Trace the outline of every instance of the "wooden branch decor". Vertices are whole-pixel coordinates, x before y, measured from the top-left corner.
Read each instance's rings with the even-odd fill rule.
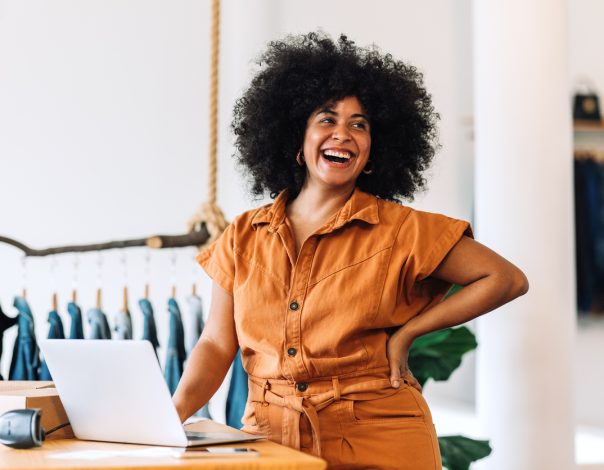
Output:
[[[209,237],[209,234],[205,224],[201,224],[198,229],[183,235],[157,235],[145,238],[126,240],[114,241],[102,243],[85,245],[74,245],[57,247],[42,249],[34,249],[16,240],[4,236],[0,236],[0,242],[11,245],[23,251],[25,255],[31,257],[38,256],[43,256],[73,252],[77,253],[112,249],[118,249],[134,247],[147,247],[156,249],[165,248],[177,248],[193,246],[199,247],[205,244]]]

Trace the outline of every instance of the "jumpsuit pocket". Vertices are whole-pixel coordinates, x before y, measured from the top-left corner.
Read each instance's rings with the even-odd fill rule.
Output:
[[[261,402],[247,401],[244,415],[242,419],[243,426],[241,430],[248,433],[270,436],[270,424],[268,410],[268,406]]]
[[[392,394],[372,400],[358,400],[349,402],[349,416],[352,422],[356,424],[393,423],[423,421],[424,414],[420,405],[408,386],[403,386],[399,389],[395,389]]]
[[[255,415],[257,428],[259,434],[270,436],[271,432],[270,420],[269,415],[269,404],[265,402],[254,402],[255,408]]]

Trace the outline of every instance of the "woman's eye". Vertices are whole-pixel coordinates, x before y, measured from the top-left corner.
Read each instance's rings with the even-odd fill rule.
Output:
[[[352,126],[361,129],[366,129],[367,127],[367,125],[363,122],[356,122],[352,124]]]
[[[331,118],[324,118],[319,121],[319,122],[324,123],[334,123],[334,120]]]

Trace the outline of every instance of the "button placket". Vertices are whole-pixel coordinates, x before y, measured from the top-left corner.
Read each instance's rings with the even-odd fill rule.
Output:
[[[290,294],[290,300],[288,304],[288,313],[286,317],[285,344],[289,346],[287,353],[286,360],[289,361],[292,372],[298,376],[302,375],[306,377],[309,373],[303,360],[302,354],[297,354],[300,350],[301,338],[301,318],[303,303],[313,258],[317,243],[315,237],[311,237],[305,241],[300,251],[293,273]]]

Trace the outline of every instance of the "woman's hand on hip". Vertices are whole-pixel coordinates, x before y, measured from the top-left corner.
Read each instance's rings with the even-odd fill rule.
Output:
[[[422,393],[422,387],[413,375],[408,366],[408,353],[413,341],[402,326],[389,338],[387,345],[387,357],[389,362],[390,372],[390,382],[394,388],[399,388],[401,380],[405,380],[410,385]]]

